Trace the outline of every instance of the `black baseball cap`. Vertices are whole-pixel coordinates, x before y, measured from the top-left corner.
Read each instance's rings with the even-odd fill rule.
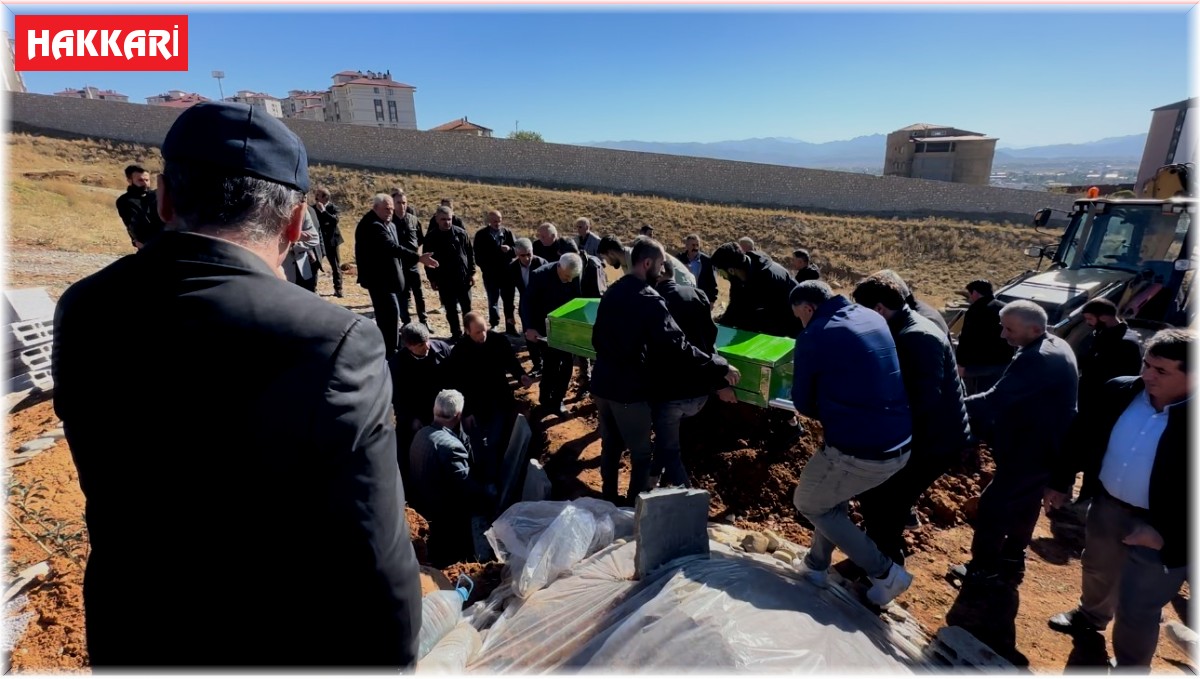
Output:
[[[225,102],[203,102],[187,109],[178,117],[168,132],[162,146],[162,155],[165,161],[201,165],[236,176],[244,175],[278,183],[303,192],[308,192],[307,153],[301,140],[277,118],[246,104]]]

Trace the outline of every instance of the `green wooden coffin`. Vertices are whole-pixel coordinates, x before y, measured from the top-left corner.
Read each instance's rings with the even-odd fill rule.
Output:
[[[790,399],[793,371],[794,339],[771,336],[718,325],[716,345],[719,354],[740,371],[742,377],[734,389],[740,401],[766,408],[773,399]],[[576,355],[595,359],[595,352],[591,340],[599,299],[591,298],[580,298],[567,303],[555,310],[547,317],[548,343],[550,347]]]

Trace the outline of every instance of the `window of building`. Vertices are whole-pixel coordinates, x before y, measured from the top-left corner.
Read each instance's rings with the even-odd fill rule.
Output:
[[[383,101],[380,99],[375,99],[374,104],[376,119],[378,121],[384,121],[384,114]]]
[[[915,149],[917,153],[930,153],[951,152],[955,149],[953,142],[918,142]]]
[[[373,94],[379,94],[379,88],[377,87],[373,87]]]
[[[388,101],[388,118],[390,122],[398,122],[398,113],[396,103],[395,101]]]

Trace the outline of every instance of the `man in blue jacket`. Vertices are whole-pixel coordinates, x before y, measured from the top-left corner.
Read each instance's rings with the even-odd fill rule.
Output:
[[[909,459],[912,437],[912,422],[894,341],[883,317],[834,293],[826,283],[816,280],[799,283],[789,296],[793,312],[804,326],[796,342],[792,401],[798,414],[819,420],[825,430],[825,446],[805,464],[793,497],[796,509],[815,526],[813,543],[806,557],[793,563],[812,584],[825,587],[833,550],[836,546],[868,574],[872,583],[866,597],[874,604],[882,607],[911,586],[912,576],[879,549],[873,541],[852,522],[848,514],[849,499],[879,485],[901,470]]]

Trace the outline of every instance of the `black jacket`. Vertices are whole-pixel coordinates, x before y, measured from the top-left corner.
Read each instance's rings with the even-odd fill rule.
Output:
[[[281,279],[256,255],[225,240],[167,231],[136,255],[127,256],[68,288],[57,305],[53,349],[56,412],[62,420],[84,494],[91,549],[83,588],[88,648],[93,665],[370,666],[406,667],[414,663],[421,617],[419,573],[404,514],[405,500],[396,462],[396,440],[390,413],[391,388],[381,333],[372,322]],[[140,338],[136,360],[129,360],[128,337]],[[337,583],[335,592],[315,593],[316,583]],[[320,535],[321,549],[303,549]],[[162,565],[147,568],[147,553]]]
[[[340,215],[339,208],[331,202],[326,204],[323,211],[317,210],[319,228],[325,247],[332,248],[344,243],[344,239],[341,233],[339,225]]]
[[[518,379],[526,374],[507,338],[502,334],[488,330],[484,344],[480,344],[465,336],[456,343],[451,353],[449,364],[452,386],[463,394],[465,400],[464,417],[479,413],[493,413],[512,409],[514,403],[513,390],[508,380],[507,373]]]
[[[933,306],[921,300],[916,299],[914,296],[910,295],[905,301],[916,313],[930,321],[949,339],[951,333],[943,315]]]
[[[720,323],[730,327],[782,337],[795,338],[804,327],[794,315],[790,302],[790,294],[797,284],[785,268],[758,252],[746,253],[750,263],[747,279],[730,289],[730,301]]]
[[[540,240],[535,238],[532,242],[532,255],[543,258],[548,262],[557,262],[560,256],[559,252],[555,243],[548,246],[542,244]]]
[[[957,347],[957,364],[964,367],[989,366],[1002,366],[1007,364],[1013,356],[1014,348],[1000,337],[1001,329],[999,314],[1004,305],[993,297],[983,297],[970,304],[964,314]]]
[[[158,213],[156,194],[155,190],[148,190],[130,185],[125,192],[116,199],[116,206],[120,217],[125,225],[131,240],[145,244],[163,231],[164,225]]]
[[[429,220],[425,234],[427,236],[431,233],[439,228],[439,226],[436,220],[436,213]],[[458,227],[465,230],[465,226],[463,221],[459,216],[455,215],[452,218],[452,226]],[[415,219],[415,211],[408,213],[414,215]],[[412,210],[411,205],[408,210]]]
[[[429,353],[423,358],[418,358],[401,346],[390,361],[393,389],[393,403],[399,428],[407,428],[413,419],[418,419],[427,427],[432,421],[432,410],[437,395],[441,390],[449,388],[451,379],[447,364],[451,351],[451,346],[442,340],[429,339]]]
[[[1048,470],[1075,416],[1078,385],[1077,365],[1072,350],[1063,339],[1052,335],[1044,335],[1017,353],[991,390],[967,397],[964,401],[968,410],[972,432],[989,442],[997,465],[1015,465],[1038,470]]]
[[[796,272],[794,278],[798,283],[810,280],[820,280],[820,275],[819,268],[811,263],[809,266]]]
[[[1159,440],[1149,482],[1150,505],[1148,522],[1161,534],[1164,540],[1161,556],[1164,566],[1172,568],[1189,564],[1190,519],[1189,498],[1191,494],[1190,479],[1188,403],[1170,408],[1166,429]],[[1080,439],[1070,442],[1055,468],[1049,487],[1068,494],[1075,482],[1075,471],[1083,466],[1099,471],[1113,430],[1118,420],[1133,401],[1144,392],[1144,382],[1138,377],[1125,376],[1115,378],[1102,387],[1095,401],[1095,407],[1079,415],[1084,426],[1074,428]]]
[[[712,317],[711,304],[703,291],[696,287],[678,284],[669,278],[658,283],[655,287],[666,303],[671,316],[689,343],[709,355],[716,355],[715,344],[718,331]],[[657,392],[654,400],[668,401],[695,398],[708,395],[728,384],[722,377],[715,380],[685,365],[675,368],[668,360],[654,366],[660,376],[656,379]]]
[[[474,239],[474,253],[478,267],[486,278],[501,280],[509,263],[515,260],[514,237],[511,231],[506,227],[500,226],[501,241],[498,243],[491,233],[491,229],[485,226],[476,233]],[[501,251],[501,245],[506,245],[510,248],[507,253]]]
[[[531,273],[528,287],[521,298],[519,310],[523,329],[535,329],[543,336],[547,335],[546,318],[549,313],[566,303],[581,296],[581,290],[578,278],[563,284],[558,275],[558,262],[550,262]]]
[[[412,506],[429,521],[428,558],[433,566],[441,568],[474,558],[475,553],[471,527],[472,514],[492,515],[497,494],[494,487],[489,487],[478,471],[470,440],[459,425],[454,431],[436,423],[425,427],[415,434],[408,456],[412,477],[410,484],[413,490]]]
[[[954,352],[946,335],[927,319],[905,307],[889,320],[888,325],[895,341],[902,376],[912,417],[913,454],[933,459],[945,459],[958,454],[969,444],[971,437],[967,411],[964,405],[965,391],[957,373]]]
[[[444,231],[439,228],[426,235],[423,252],[431,253],[439,266],[433,269],[426,267],[425,271],[427,279],[441,289],[452,290],[462,290],[470,287],[470,279],[475,276],[476,268],[472,244],[465,230],[459,227],[454,226]]]
[[[592,333],[592,341],[596,356],[591,378],[592,393],[597,397],[628,404],[662,399],[657,389],[661,386],[655,376],[661,370],[670,370],[674,375],[687,374],[701,383],[713,385],[710,391],[720,386],[728,372],[728,364],[724,358],[704,352],[690,343],[672,318],[663,297],[644,281],[632,275],[626,275],[613,284],[601,299]]]
[[[508,276],[507,285],[524,296],[527,285],[522,277],[520,262],[514,259],[508,266]],[[529,277],[532,279],[533,272],[547,263],[543,258],[532,256],[529,267]]]
[[[1114,327],[1095,330],[1078,352],[1078,360],[1080,371],[1080,392],[1079,397],[1081,411],[1086,408],[1107,382],[1118,376],[1136,376],[1140,373],[1142,360],[1141,349],[1137,334],[1123,322]]]
[[[703,291],[711,304],[716,302],[718,294],[718,289],[715,271],[712,265],[711,258],[706,254],[701,251],[698,255],[700,262],[700,272],[697,278],[696,287]],[[677,259],[686,265],[690,264],[686,252],[681,252],[676,255]]]
[[[359,285],[370,290],[386,292],[399,292],[405,290],[406,281],[405,271],[418,263],[419,255],[416,250],[402,243],[394,226],[390,222],[386,224],[371,211],[359,222],[355,235],[355,253]]]
[[[605,264],[597,257],[586,255],[581,255],[583,266],[579,279],[580,291],[580,296],[587,298],[600,298],[608,288],[608,282]]]
[[[393,225],[395,226],[399,241],[403,246],[417,252],[424,244],[424,238],[417,219],[412,213],[405,213],[394,213],[392,219]],[[414,272],[418,269],[415,262],[408,267],[409,272]]]

